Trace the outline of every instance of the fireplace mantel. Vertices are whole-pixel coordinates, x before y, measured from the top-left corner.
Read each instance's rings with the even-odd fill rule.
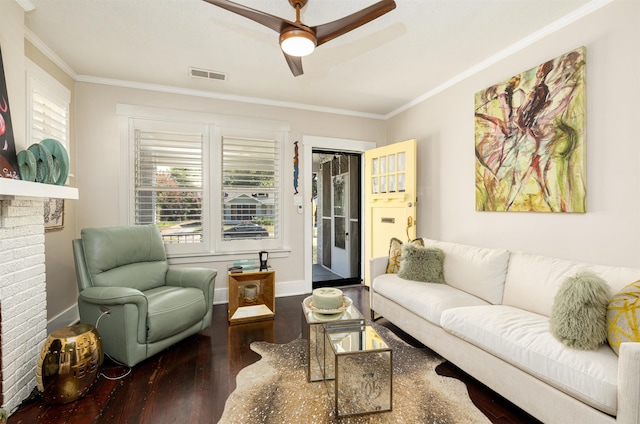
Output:
[[[0,199],[11,199],[15,198],[36,199],[54,198],[67,199],[78,199],[79,197],[77,188],[40,183],[4,178],[0,178]]]

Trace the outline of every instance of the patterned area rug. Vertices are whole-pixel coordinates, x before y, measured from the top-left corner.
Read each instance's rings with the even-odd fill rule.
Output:
[[[277,424],[322,424],[343,423],[348,424],[371,423],[436,423],[440,424],[455,423],[486,423],[490,422],[470,401],[465,384],[455,379],[441,376],[435,373],[435,367],[444,360],[426,349],[411,347],[384,327],[373,324],[377,331],[393,350],[393,411],[337,419],[329,402],[325,385],[321,382],[308,383],[306,377],[306,340],[299,338],[289,343],[281,345],[264,342],[253,342],[250,348],[261,355],[262,359],[240,371],[237,377],[237,387],[227,400],[220,424],[244,423]]]

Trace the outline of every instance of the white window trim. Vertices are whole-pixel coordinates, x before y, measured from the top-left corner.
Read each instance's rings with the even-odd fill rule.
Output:
[[[277,257],[289,251],[288,231],[286,223],[289,222],[288,210],[284,207],[286,192],[284,184],[286,174],[283,167],[285,146],[287,145],[290,128],[289,123],[284,122],[210,113],[125,104],[117,104],[116,113],[119,117],[119,122],[121,149],[121,162],[123,171],[120,175],[120,198],[119,221],[123,226],[132,224],[133,193],[131,183],[133,172],[133,147],[130,141],[133,129],[130,119],[151,120],[187,124],[208,125],[208,137],[205,141],[204,154],[208,155],[209,165],[220,153],[221,136],[238,136],[248,135],[264,137],[266,133],[281,141],[282,151],[280,156],[282,173],[282,194],[280,198],[281,225],[279,239],[260,241],[260,249],[268,250]],[[202,252],[174,252],[167,250],[168,255],[172,258],[178,258],[179,263],[191,263],[201,261],[193,259],[200,256],[203,262],[212,256],[243,255],[255,256],[257,242],[253,240],[244,243],[233,243],[230,249],[221,250],[221,230],[215,223],[221,222],[222,214],[221,197],[210,194],[217,188],[221,189],[221,173],[210,172],[210,166],[205,166],[203,178],[207,178],[203,185],[203,203],[207,205],[208,212],[203,214],[203,231],[207,231]]]

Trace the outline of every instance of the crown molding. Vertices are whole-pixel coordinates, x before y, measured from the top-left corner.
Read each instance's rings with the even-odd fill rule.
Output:
[[[387,120],[417,105],[468,78],[482,71],[557,31],[613,2],[615,0],[593,0],[584,6],[535,32],[527,37],[502,50],[463,72],[453,77],[431,90],[425,93],[385,115],[313,105],[234,95],[162,85],[104,78],[78,74],[29,29],[25,26],[25,38],[33,44],[66,73],[76,81],[97,84],[199,97],[261,105],[304,110],[378,120]],[[32,4],[30,0],[15,0],[26,10]]]
[[[25,39],[31,43],[64,72],[68,75],[75,80],[77,79],[77,73],[62,59],[52,50],[38,37],[27,27],[25,25],[24,31]]]
[[[429,91],[384,116],[385,121],[417,105],[468,78],[482,71],[557,31],[582,18],[613,2],[615,0],[594,0],[584,6],[535,32],[527,37],[511,45],[463,72],[457,75]]]
[[[78,75],[75,81],[97,84],[144,90],[191,96],[246,103],[261,105],[295,109],[334,114],[381,120],[386,119],[383,115],[360,112],[348,110],[305,104],[242,96],[190,89],[164,85],[143,83],[131,81],[103,78],[84,75]]]
[[[16,0],[17,3],[23,8],[25,12],[30,12],[36,9],[35,8],[35,7],[31,1],[32,0]]]

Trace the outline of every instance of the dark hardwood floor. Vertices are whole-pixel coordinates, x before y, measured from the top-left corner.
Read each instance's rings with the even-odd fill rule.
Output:
[[[147,423],[152,424],[175,423],[215,423],[220,419],[227,396],[234,390],[236,373],[244,367],[261,358],[248,347],[254,341],[268,341],[274,343],[286,343],[301,335],[301,305],[304,295],[276,299],[276,315],[274,320],[233,326],[228,326],[226,305],[214,305],[213,326],[185,340],[134,367],[129,375],[119,380],[113,380],[101,376],[90,393],[83,398],[65,405],[55,406],[46,404],[37,396],[23,403],[9,418],[8,424],[30,424]],[[436,370],[442,375],[452,376],[465,382],[473,401],[493,423],[539,423],[537,421],[462,372],[451,364],[445,362]],[[343,289],[365,315],[369,316],[368,291],[361,287]],[[105,357],[102,374],[113,379],[126,373],[127,368],[115,364]],[[417,346],[423,346],[381,317],[376,323],[389,327],[408,343]]]

